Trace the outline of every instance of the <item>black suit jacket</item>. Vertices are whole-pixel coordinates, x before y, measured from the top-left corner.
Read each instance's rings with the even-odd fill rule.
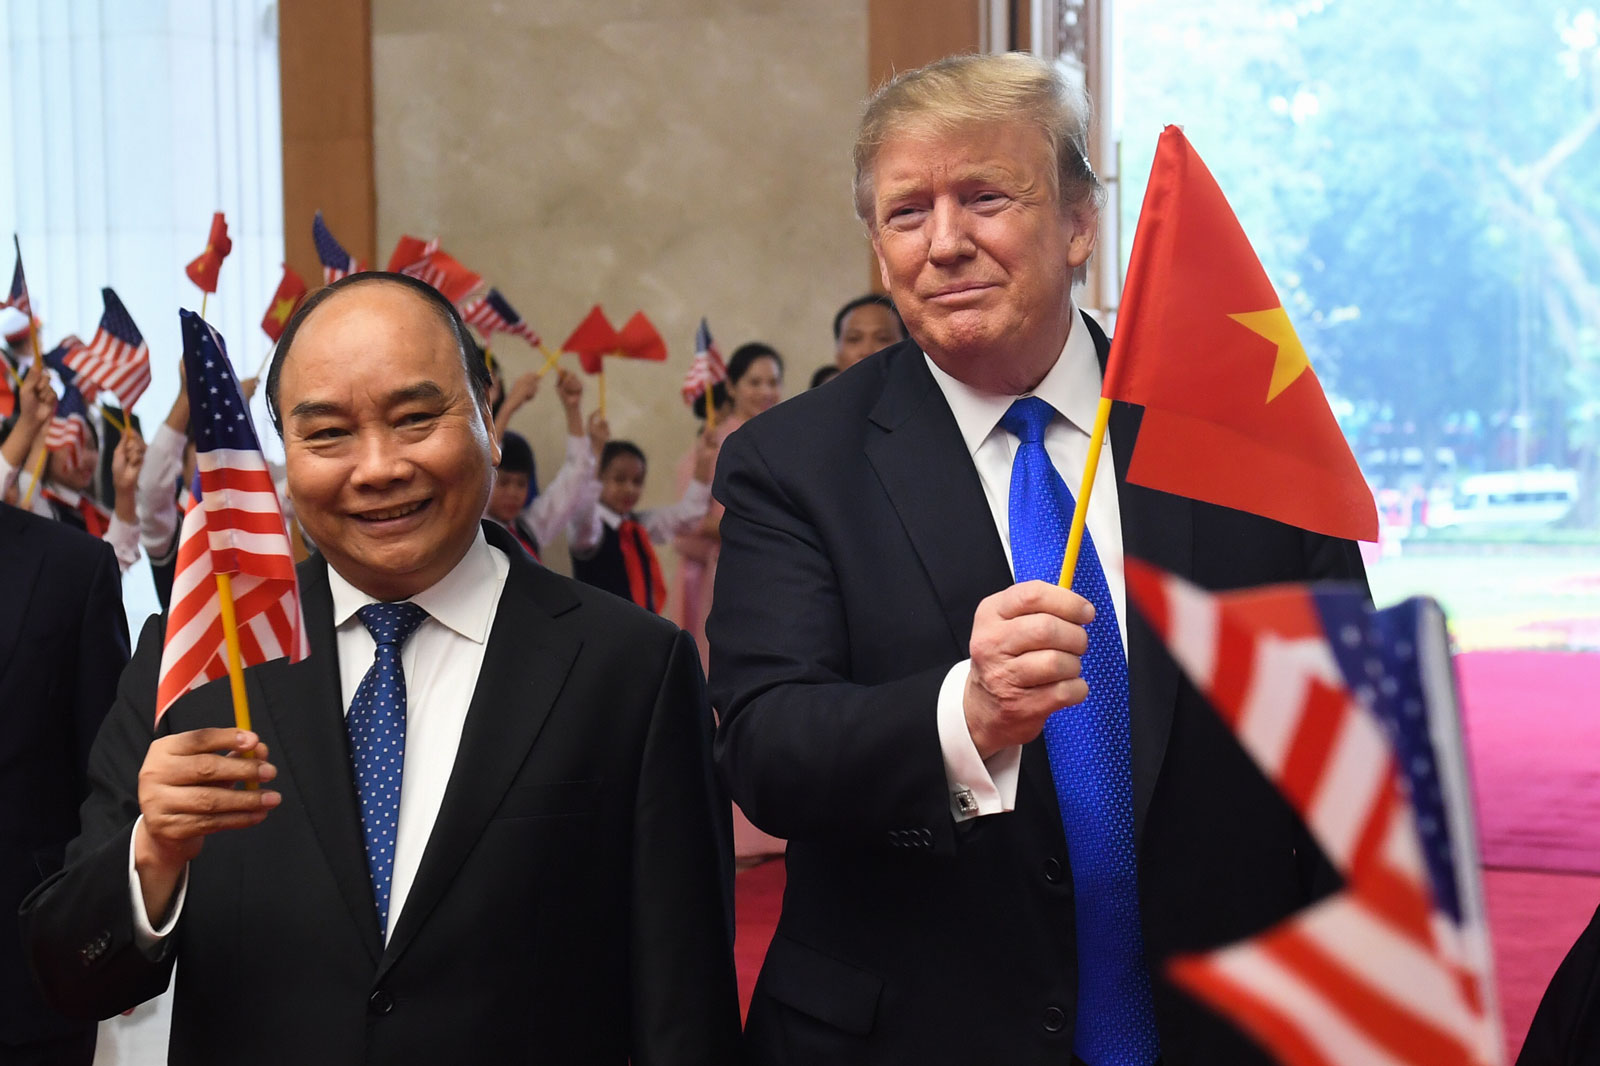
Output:
[[[724,713],[717,740],[719,770],[754,823],[789,840],[785,907],[748,1016],[748,1039],[761,1063],[1065,1063],[1070,1059],[1075,997],[1073,890],[1066,845],[1042,740],[1024,746],[1016,811],[957,824],[952,817],[934,711],[940,683],[966,654],[978,601],[1013,582],[983,491],[954,418],[915,344],[904,342],[754,420],[725,442],[715,492],[727,509],[710,632],[713,702]],[[1160,979],[1159,962],[1176,952],[1210,947],[1256,932],[1337,884],[1291,811],[1175,667],[1151,630],[1136,614],[1128,620],[1133,784],[1142,916],[1167,1064],[1265,1062],[1243,1038]],[[1142,411],[1119,402],[1110,423],[1125,551],[1213,589],[1317,578],[1363,578],[1356,547],[1247,514],[1129,485],[1123,478]],[[1109,343],[1086,316],[1103,365]]]
[[[1517,1066],[1592,1066],[1600,1061],[1600,909],[1597,909],[1589,924],[1573,945],[1552,978],[1542,998],[1517,1061]]]
[[[175,1063],[513,1063],[698,1064],[729,1061],[739,1031],[731,952],[731,837],[710,764],[711,720],[693,643],[669,623],[539,567],[502,531],[486,523],[487,535],[511,563],[447,791],[409,896],[386,945],[380,939],[351,777],[325,561],[315,556],[299,568],[312,654],[303,664],[274,661],[246,671],[254,724],[271,750],[284,802],[256,829],[212,835],[189,870],[188,896],[176,931],[155,960],[133,944],[127,870],[138,769],[149,743],[162,627],[149,625],[92,757],[93,792],[65,871],[27,901],[23,918],[33,961],[48,990],[65,1010],[102,1018],[161,992],[178,962],[170,1060]],[[168,710],[158,733],[232,723],[226,680],[196,689]]]
[[[92,742],[115,696],[117,679],[130,655],[117,562],[108,545],[73,528],[0,504],[0,906],[9,916],[35,886],[60,868],[66,845],[79,833],[78,808],[87,793],[86,767]],[[27,970],[15,921],[0,922],[0,1044],[33,1041],[84,1029],[84,1025],[46,1009]]]

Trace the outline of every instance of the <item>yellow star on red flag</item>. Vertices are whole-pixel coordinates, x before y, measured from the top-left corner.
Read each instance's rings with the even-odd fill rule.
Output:
[[[1233,314],[1228,317],[1277,345],[1276,357],[1265,402],[1270,403],[1303,373],[1311,368],[1309,358],[1290,321],[1282,305],[1266,310]]]

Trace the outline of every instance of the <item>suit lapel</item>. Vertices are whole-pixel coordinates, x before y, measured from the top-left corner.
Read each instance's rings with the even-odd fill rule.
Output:
[[[477,843],[524,762],[557,699],[582,643],[558,617],[578,607],[580,602],[558,578],[523,556],[522,550],[503,530],[484,524],[488,541],[506,553],[510,565],[445,796],[418,868],[417,877],[401,911],[379,967],[378,979],[394,964],[451,885],[466,856]]]
[[[917,554],[939,600],[957,651],[965,656],[975,609],[983,598],[1011,584],[1013,580],[984,492],[956,422],[914,342],[903,342],[886,354],[886,385],[869,418],[883,433],[867,442],[866,453]]]
[[[374,964],[382,949],[357,800],[351,771],[339,675],[339,664],[325,560],[318,554],[299,567],[300,589],[311,654],[301,663],[274,662],[246,673],[254,683],[263,712],[263,732],[271,737],[279,767],[294,783],[321,849]]]

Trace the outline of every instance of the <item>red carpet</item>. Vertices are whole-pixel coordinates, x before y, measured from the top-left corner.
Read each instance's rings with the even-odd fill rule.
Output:
[[[1593,694],[1600,692],[1600,655],[1556,652],[1472,652],[1457,657],[1482,837],[1487,897],[1509,1061],[1519,1048],[1550,976],[1600,903],[1600,713]],[[746,1008],[781,906],[785,864],[779,859],[738,875],[736,956],[742,1001]]]

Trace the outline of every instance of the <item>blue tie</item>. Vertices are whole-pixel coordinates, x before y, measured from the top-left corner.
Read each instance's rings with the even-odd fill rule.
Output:
[[[1072,586],[1096,608],[1081,669],[1090,691],[1086,703],[1056,712],[1046,722],[1044,736],[1066,839],[1075,895],[1078,982],[1074,1053],[1090,1066],[1150,1066],[1160,1055],[1139,913],[1133,828],[1128,677],[1114,603],[1092,539],[1086,530]],[[1055,409],[1036,396],[1015,401],[999,424],[1021,440],[1013,463],[1008,512],[1015,579],[1058,581],[1075,500],[1051,462],[1042,441]]]
[[[428,615],[424,609],[410,602],[368,604],[356,611],[377,644],[374,662],[360,681],[347,716],[352,761],[361,811],[368,863],[381,932],[387,932],[390,895],[404,759],[406,723],[406,684],[401,662],[401,647]]]

